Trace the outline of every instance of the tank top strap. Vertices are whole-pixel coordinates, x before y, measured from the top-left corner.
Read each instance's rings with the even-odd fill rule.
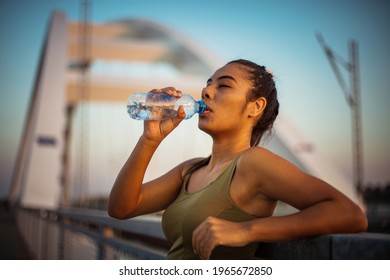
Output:
[[[206,188],[213,186],[212,188],[215,192],[219,190],[220,192],[224,187],[229,193],[230,187],[230,183],[231,181],[236,168],[237,162],[241,154],[234,159],[232,161],[228,166],[214,181],[209,184]],[[188,181],[189,181],[193,173],[194,172],[199,169],[195,169],[190,172],[187,172],[184,176],[183,182],[180,193],[179,195],[184,194],[190,194],[186,191],[187,189]],[[197,162],[195,165],[198,164]]]

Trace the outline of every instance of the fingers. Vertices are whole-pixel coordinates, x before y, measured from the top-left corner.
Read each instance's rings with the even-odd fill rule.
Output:
[[[181,105],[180,105],[177,111],[177,118],[180,119],[180,123],[186,116],[186,114],[183,106]]]
[[[159,94],[164,93],[174,97],[179,98],[183,96],[182,91],[178,90],[174,87],[167,87],[159,89],[154,89],[149,92]],[[176,127],[186,116],[183,105],[178,108],[177,117],[176,121],[175,119],[175,123]]]
[[[209,217],[197,227],[193,233],[192,238],[192,243],[195,254],[199,256],[202,259],[209,259],[213,251],[216,247],[221,245],[225,246],[234,247],[240,247],[244,246],[253,241],[249,232],[247,223],[241,223],[233,222],[213,217]]]
[[[173,118],[163,120],[158,122],[159,124],[160,134],[162,138],[164,138],[174,130],[184,119],[186,115],[184,110],[183,106],[180,106],[178,109],[177,116]]]
[[[149,92],[160,94],[158,93],[165,93],[169,95],[174,97],[179,98],[182,96],[182,92],[174,87],[167,87],[159,89],[154,89]]]
[[[173,125],[171,129],[173,130],[175,128],[183,121],[186,115],[184,109],[182,105],[180,105],[177,111],[177,114],[175,118],[165,120],[166,122],[170,122],[171,121]]]
[[[192,240],[194,252],[197,255],[202,259],[209,259],[213,250],[220,244],[216,235],[214,224],[215,220],[211,217],[209,217],[200,225],[198,227],[193,233]]]
[[[183,105],[178,108],[176,116],[169,118],[161,120],[149,120],[144,122],[144,135],[148,135],[146,136],[157,141],[161,141],[171,132],[177,127],[186,116]],[[179,90],[177,90],[173,87],[169,87],[165,88],[159,89],[154,89],[149,92],[158,94],[165,93],[178,98],[182,96],[182,92]]]

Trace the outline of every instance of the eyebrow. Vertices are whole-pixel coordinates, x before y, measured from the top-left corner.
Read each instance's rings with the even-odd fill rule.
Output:
[[[217,78],[217,80],[228,79],[232,80],[237,83],[236,79],[234,77],[227,75],[223,75],[225,76],[221,76]],[[212,80],[210,77],[207,81],[207,84],[211,82],[212,82]]]

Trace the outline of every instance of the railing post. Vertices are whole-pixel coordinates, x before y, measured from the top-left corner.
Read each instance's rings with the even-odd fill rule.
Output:
[[[60,214],[59,216],[58,214],[57,221],[59,229],[58,250],[58,259],[60,260],[64,260],[64,252],[65,234],[65,229],[63,223],[63,218]]]
[[[98,259],[101,260],[105,259],[106,255],[105,245],[105,239],[113,236],[114,234],[112,228],[101,225],[99,225],[99,231],[98,229],[99,235],[96,241],[97,241],[98,251]]]

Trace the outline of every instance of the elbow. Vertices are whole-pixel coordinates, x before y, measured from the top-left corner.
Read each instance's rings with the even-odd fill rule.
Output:
[[[368,222],[367,218],[365,214],[359,206],[355,205],[349,212],[348,216],[349,222],[345,224],[349,225],[348,227],[348,231],[352,233],[356,233],[363,232],[367,231],[368,226]]]
[[[109,202],[107,208],[107,212],[110,217],[121,220],[124,220],[129,218],[129,216],[128,212],[123,211],[121,208]]]
[[[128,218],[128,215],[124,215],[126,214],[119,212],[121,211],[116,211],[118,210],[108,208],[108,211],[107,212],[110,217],[121,220],[124,220]]]
[[[357,232],[363,232],[367,231],[368,227],[368,220],[365,214],[360,210],[360,213],[359,217],[356,218],[357,230]]]
[[[116,209],[112,209],[108,207],[107,211],[108,215],[112,218],[119,219],[123,219],[123,216],[118,212],[114,210]]]

